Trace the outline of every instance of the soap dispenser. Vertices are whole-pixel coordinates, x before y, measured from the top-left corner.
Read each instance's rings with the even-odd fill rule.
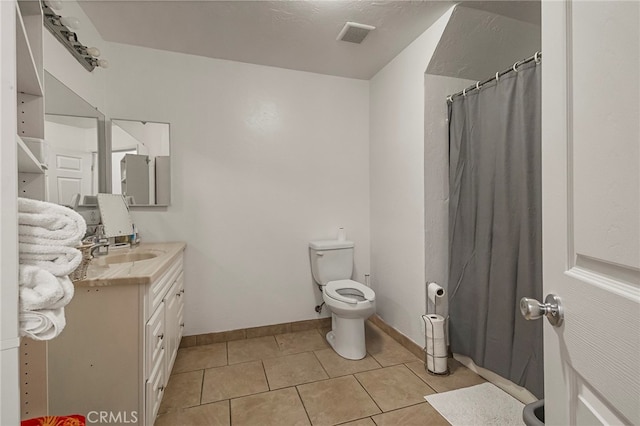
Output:
[[[140,243],[140,239],[139,235],[138,230],[135,224],[132,224],[132,233],[130,237],[130,246],[134,246],[139,244]]]

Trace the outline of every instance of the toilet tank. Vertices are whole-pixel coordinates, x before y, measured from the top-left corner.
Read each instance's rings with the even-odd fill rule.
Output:
[[[343,279],[350,279],[353,271],[353,260],[354,244],[352,241],[330,240],[321,240],[319,241],[311,241],[309,245],[310,251],[310,258],[312,274],[315,281],[321,285],[326,285],[328,282]]]

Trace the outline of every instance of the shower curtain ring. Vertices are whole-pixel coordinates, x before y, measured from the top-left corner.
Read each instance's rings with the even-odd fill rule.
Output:
[[[478,91],[480,91],[481,87],[480,85],[480,81],[479,80],[476,84],[476,86],[475,86]]]
[[[513,67],[513,71],[518,72],[518,71],[517,67],[518,63],[519,62],[514,63]]]
[[[466,93],[467,88],[466,88],[464,89],[463,90],[463,97],[467,98],[465,97],[467,96]]]
[[[451,95],[447,97],[447,101],[451,103],[453,103],[453,99]]]
[[[499,82],[499,72],[496,72],[495,77],[496,83]]]
[[[539,64],[541,61],[540,56],[541,52],[539,51],[537,51],[534,56],[534,59],[537,64]]]

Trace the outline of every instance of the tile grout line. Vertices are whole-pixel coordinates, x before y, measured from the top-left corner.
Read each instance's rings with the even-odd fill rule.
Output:
[[[383,412],[376,415],[379,415],[396,412],[401,410],[413,407],[424,404],[426,404],[431,405],[428,403],[429,402],[425,400],[423,401],[405,406],[396,408],[385,412]],[[375,419],[374,422],[375,424]]]
[[[327,379],[322,379],[325,380],[333,378],[331,376],[325,368],[321,361],[317,356],[315,352],[316,351],[310,351],[318,362],[323,370],[327,376]]]
[[[367,416],[359,418],[353,420],[349,420],[341,423],[336,424],[335,426],[345,425],[346,424],[359,421],[361,420],[370,419],[373,421],[372,416]],[[375,422],[374,423],[375,425]]]
[[[202,401],[204,385],[205,369],[203,369],[202,372],[202,377],[200,393],[199,404],[197,405],[202,405]]]
[[[367,355],[369,355],[379,367],[380,368],[384,368],[380,362],[376,359],[374,355],[367,351]]]
[[[306,406],[298,388],[298,385],[294,386],[293,386],[296,390],[298,396],[300,400],[306,415],[309,421],[310,425],[313,425],[313,422],[312,422],[310,417]]]
[[[265,378],[267,384],[268,390],[269,391],[271,391],[272,390],[269,381],[268,377],[266,373],[266,368],[265,368],[263,360],[261,359],[260,361],[262,366],[263,374]]]
[[[427,382],[410,368],[406,364],[408,363],[404,363],[401,365],[403,365],[414,375],[424,383],[428,387],[436,393],[440,393],[435,389]],[[427,374],[429,373],[424,372]]]
[[[358,379],[356,375],[357,374],[352,374],[352,375],[357,382],[369,397],[380,411],[381,412],[377,414],[381,414],[385,412],[381,408],[376,401],[362,383]]]

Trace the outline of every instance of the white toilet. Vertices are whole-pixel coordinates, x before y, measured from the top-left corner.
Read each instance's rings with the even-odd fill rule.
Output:
[[[356,360],[364,358],[366,354],[364,321],[375,312],[375,293],[371,288],[350,279],[353,271],[353,259],[354,245],[353,241],[329,240],[310,242],[311,269],[314,280],[318,283],[322,290],[324,301],[332,313],[332,330],[327,334],[326,339],[336,352],[344,358]]]

